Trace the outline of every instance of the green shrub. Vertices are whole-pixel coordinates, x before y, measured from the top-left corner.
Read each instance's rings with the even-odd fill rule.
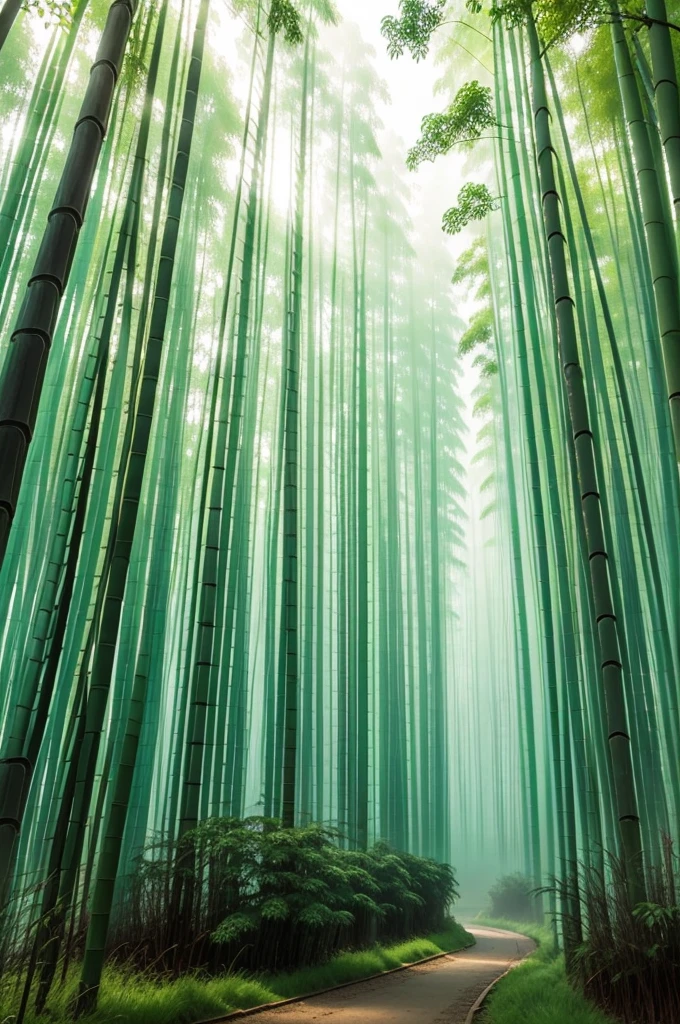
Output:
[[[503,918],[515,921],[532,921],[536,915],[535,904],[532,894],[533,882],[521,874],[518,873],[501,877],[488,892],[491,903],[491,917],[498,919]]]
[[[666,839],[663,863],[647,872],[647,903],[631,904],[623,863],[609,855],[607,877],[592,869],[585,871],[577,893],[587,927],[583,942],[572,954],[574,982],[583,986],[585,993],[605,1010],[628,1024],[680,1021],[680,907],[678,897],[680,878],[671,841]]]
[[[445,927],[449,909],[458,892],[451,867],[415,855],[397,852],[382,842],[365,852],[340,849],[335,832],[316,824],[286,830],[276,820],[254,817],[245,819],[216,818],[205,821],[176,844],[155,845],[145,852],[117,915],[111,935],[111,947],[119,960],[131,958],[138,969],[153,963],[155,971],[178,973],[199,967],[217,973],[231,966],[251,970],[290,970],[323,962],[343,948],[364,948],[378,941],[397,941]]]

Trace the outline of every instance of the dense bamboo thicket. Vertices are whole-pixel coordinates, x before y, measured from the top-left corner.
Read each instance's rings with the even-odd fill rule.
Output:
[[[378,840],[449,864],[452,845],[447,727],[454,660],[452,627],[463,518],[463,424],[456,340],[462,329],[448,286],[452,264],[442,238],[423,236],[410,221],[407,171],[378,115],[387,98],[368,45],[329,3],[192,3],[107,7],[83,2],[41,35],[29,16],[20,15],[2,48],[3,165],[1,310],[8,350],[0,386],[0,448],[4,550],[1,635],[3,744],[0,768],[0,884],[9,919],[31,937],[40,1009],[62,962],[86,945],[82,984],[95,992],[109,933],[135,885],[137,859],[163,860],[152,844],[176,844],[207,819],[280,818],[287,827],[321,821],[337,829],[339,845],[366,852]],[[180,931],[192,918],[195,894],[184,878],[196,855],[190,842],[170,889]]]
[[[448,105],[425,117],[408,159],[412,168],[450,153],[465,161],[469,179],[443,217],[443,230],[464,239],[454,279],[476,306],[460,346],[481,370],[477,411],[482,419],[479,459],[488,475],[479,487],[493,497],[476,577],[476,606],[510,627],[498,632],[505,670],[492,678],[492,691],[516,710],[519,726],[488,745],[479,770],[496,797],[480,805],[475,828],[501,836],[498,854],[515,869],[518,843],[525,873],[537,886],[548,876],[562,880],[550,898],[561,919],[567,953],[587,959],[586,978],[597,976],[598,999],[630,1020],[666,1020],[677,1015],[673,935],[657,925],[673,920],[676,867],[669,840],[678,836],[678,639],[678,325],[680,321],[676,209],[680,111],[677,76],[680,41],[677,4],[656,3],[547,2],[522,0],[490,4],[405,3],[382,23],[391,56],[423,57],[433,48]],[[515,787],[519,776],[519,814],[501,818]],[[479,619],[474,612],[469,643],[479,659]],[[499,559],[506,583],[499,603],[496,585]],[[622,950],[640,953],[636,966]],[[616,980],[635,977],[631,988]]]
[[[24,10],[7,0],[0,9],[0,320],[3,350],[0,377],[0,877],[5,961],[28,963],[25,992],[42,1011],[60,974],[82,957],[80,1012],[93,1006],[107,949],[143,940],[150,959],[163,957],[179,935],[231,943],[249,928],[258,931],[253,966],[309,961],[346,943],[407,934],[441,923],[457,877],[471,909],[498,874],[523,873],[518,890],[543,886],[571,963],[602,971],[597,999],[625,1014],[644,1002],[650,1022],[680,1010],[639,964],[640,988],[613,999],[618,963],[598,960],[598,948],[674,950],[678,942],[673,845],[680,819],[680,483],[680,296],[677,216],[680,208],[680,6],[672,0],[406,0],[374,15],[378,54],[338,2],[275,0],[77,0]],[[384,78],[385,51],[415,83],[428,55],[437,65],[436,112],[422,111],[421,135],[405,139]],[[293,878],[316,850],[320,909],[295,904]],[[243,896],[243,850],[261,866],[264,911]],[[384,859],[404,872],[404,898],[377,904]],[[281,954],[282,925],[297,906],[289,953]],[[208,963],[191,948],[171,969]],[[284,898],[263,866],[276,873],[292,882]],[[333,925],[318,949],[306,931]],[[328,883],[333,871],[348,872],[340,894]]]

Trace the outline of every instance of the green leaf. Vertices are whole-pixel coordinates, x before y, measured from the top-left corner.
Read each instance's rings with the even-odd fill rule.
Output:
[[[500,200],[492,196],[486,185],[469,183],[462,187],[458,196],[458,206],[450,208],[443,216],[443,230],[448,234],[456,234],[463,230],[470,222],[481,220],[491,212],[498,209]]]
[[[213,931],[212,937],[215,942],[222,943],[227,943],[239,939],[242,935],[257,930],[257,923],[253,916],[241,912],[230,915]]]
[[[292,46],[299,45],[303,40],[300,13],[290,0],[272,0],[268,17],[268,24],[270,32],[275,35],[283,31],[286,43]]]
[[[421,137],[415,146],[410,149],[407,155],[407,166],[411,171],[424,161],[434,161],[437,156],[447,154],[455,144],[470,144],[476,142],[488,128],[496,126],[497,122],[493,108],[491,89],[475,80],[464,85],[458,92],[453,102],[444,112],[426,115],[421,124]]]
[[[443,20],[446,0],[437,0],[433,3],[428,3],[423,0],[401,0],[399,7],[400,17],[388,16],[383,18],[381,24],[381,32],[387,41],[387,50],[390,57],[394,58],[402,56],[405,50],[409,51],[415,60],[419,61],[427,55],[432,33],[439,27]]]
[[[290,908],[284,899],[280,897],[272,897],[264,902],[261,907],[260,911],[262,918],[274,920],[284,920],[290,916]]]

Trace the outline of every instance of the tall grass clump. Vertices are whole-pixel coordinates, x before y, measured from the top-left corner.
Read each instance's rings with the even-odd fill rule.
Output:
[[[530,879],[519,873],[500,877],[489,891],[490,907],[490,916],[495,919],[506,919],[514,921],[531,921],[536,919],[536,901],[533,891],[535,887]]]
[[[594,1002],[626,1024],[663,1024],[680,1020],[680,907],[678,903],[678,864],[671,839],[665,838],[661,862],[647,871],[647,901],[632,904],[622,861],[611,854],[607,859],[607,875],[592,868],[584,869],[578,895],[586,930],[583,943],[573,951],[571,977]]]

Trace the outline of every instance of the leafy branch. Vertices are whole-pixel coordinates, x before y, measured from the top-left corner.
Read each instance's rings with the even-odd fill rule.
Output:
[[[445,233],[452,235],[458,234],[472,222],[482,220],[490,213],[500,209],[500,198],[492,195],[486,185],[478,183],[468,182],[460,190],[458,196],[458,205],[450,208],[443,214],[442,223],[442,228]]]
[[[381,24],[381,32],[387,40],[387,50],[391,58],[402,56],[407,49],[416,61],[423,59],[428,52],[431,35],[444,21],[445,0],[437,0],[433,3],[428,3],[423,0],[400,0],[400,17],[388,16],[383,18]]]
[[[635,22],[639,28],[660,25],[671,30],[680,32],[680,25],[672,21],[653,18],[648,15],[642,4],[621,8],[617,6],[613,9],[611,0],[561,0],[560,4],[551,0],[492,0],[489,10],[489,15],[493,23],[503,20],[511,27],[518,27],[531,16],[540,28],[547,49],[575,34],[583,33],[594,27],[609,24],[615,19]],[[467,0],[466,6],[472,13],[481,14],[484,6],[481,0]]]
[[[407,157],[407,166],[411,171],[424,161],[433,161],[437,156],[447,154],[455,144],[469,144],[479,140],[486,129],[498,126],[492,105],[491,89],[480,85],[479,81],[473,81],[466,84],[460,89],[451,105],[444,112],[425,115],[421,125],[421,137],[417,144],[409,150]]]
[[[299,45],[303,40],[300,15],[297,9],[290,0],[272,0],[268,17],[268,26],[271,33],[275,35],[283,31],[285,40],[291,46]]]
[[[73,4],[68,0],[25,0],[21,7],[25,12],[34,11],[44,22],[47,27],[58,26],[67,30],[71,26],[73,11]]]

